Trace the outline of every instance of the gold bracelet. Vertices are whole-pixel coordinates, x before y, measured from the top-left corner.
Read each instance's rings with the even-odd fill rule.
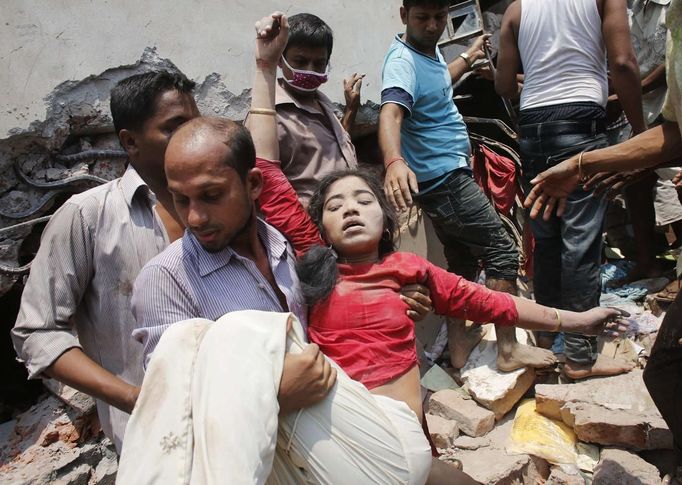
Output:
[[[251,108],[249,111],[250,114],[257,114],[274,116],[276,115],[276,111],[275,109],[263,108]]]
[[[583,151],[579,153],[578,162],[578,176],[579,182],[584,182],[585,178],[582,172],[582,164],[583,156],[585,152]]]
[[[557,325],[553,332],[561,332],[562,330],[562,325],[561,316],[559,311],[557,308],[553,308],[554,312],[556,313],[557,319]]]

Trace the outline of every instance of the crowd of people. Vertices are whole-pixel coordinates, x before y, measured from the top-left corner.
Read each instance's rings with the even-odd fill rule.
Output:
[[[682,114],[680,87],[682,1],[672,0],[667,10],[668,51],[647,74],[647,86],[667,76],[667,95],[659,125],[647,130],[653,120],[642,104],[643,81],[630,35],[632,18],[662,26],[660,2],[613,0],[561,0],[548,10],[542,0],[517,0],[509,6],[502,23],[495,87],[501,96],[520,99],[520,147],[534,238],[535,301],[517,297],[518,251],[488,199],[474,182],[469,162],[471,149],[466,126],[453,101],[453,85],[485,55],[490,35],[479,36],[466,51],[447,64],[437,46],[448,20],[449,0],[404,0],[399,12],[406,31],[396,36],[384,58],[378,138],[386,172],[383,181],[361,169],[349,134],[359,106],[363,74],[354,73],[344,83],[346,109],[341,120],[319,87],[327,80],[334,39],[330,27],[316,15],[274,13],[256,22],[255,69],[250,112],[244,123],[201,115],[193,97],[194,83],[178,71],[152,71],[122,79],[111,92],[111,116],[129,162],[123,177],[70,198],[54,215],[45,230],[25,288],[12,338],[31,378],[47,375],[96,397],[101,426],[121,454],[118,483],[157,483],[175,479],[183,483],[475,483],[466,473],[437,458],[425,429],[414,323],[430,312],[451,317],[448,331],[451,365],[461,369],[482,333],[465,322],[496,323],[499,370],[553,366],[557,359],[549,348],[558,332],[564,335],[567,377],[578,378],[626,373],[633,365],[597,354],[596,336],[616,336],[625,329],[621,310],[599,307],[599,272],[606,198],[588,185],[628,182],[634,170],[675,162],[682,140],[677,120]],[[645,373],[647,386],[675,437],[676,452],[682,457],[682,417],[675,398],[682,383],[682,327],[677,299],[666,315]],[[414,254],[395,249],[399,214],[415,203],[430,218],[446,253],[447,271]],[[607,105],[618,102],[635,137],[608,147]],[[515,327],[538,331],[538,347],[517,343]],[[649,254],[639,250],[637,273],[656,271]],[[652,192],[654,185],[638,180],[639,190]],[[485,285],[475,283],[480,267],[485,270]]]

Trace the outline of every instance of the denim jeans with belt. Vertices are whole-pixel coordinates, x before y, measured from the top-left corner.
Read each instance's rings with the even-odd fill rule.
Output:
[[[474,180],[471,171],[466,169],[458,169],[446,175],[445,181],[432,190],[419,194],[416,198],[419,205],[432,221],[436,233],[443,246],[449,270],[469,280],[474,279],[482,261],[487,277],[515,281],[517,277],[519,255],[515,244],[504,228],[502,222],[489,201]],[[420,189],[429,184],[420,184]]]
[[[535,240],[534,259],[534,287],[536,301],[541,304],[573,311],[584,311],[599,305],[600,287],[600,267],[602,248],[602,231],[607,202],[603,196],[594,197],[592,191],[586,191],[579,187],[568,198],[564,215],[560,219],[553,214],[548,221],[543,220],[540,214],[536,220],[529,219]],[[607,135],[593,124],[560,121],[521,126],[520,150],[522,159],[524,184],[527,191],[530,187],[529,181],[541,172],[578,153],[608,146]],[[591,364],[597,357],[596,338],[567,333],[565,337],[565,354],[567,359],[580,364]]]

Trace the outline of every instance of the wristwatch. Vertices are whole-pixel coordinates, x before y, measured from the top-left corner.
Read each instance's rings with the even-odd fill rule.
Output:
[[[460,53],[458,57],[462,58],[466,63],[468,67],[469,71],[472,67],[472,65],[474,63],[471,62],[469,54],[466,52],[462,52],[464,53]]]

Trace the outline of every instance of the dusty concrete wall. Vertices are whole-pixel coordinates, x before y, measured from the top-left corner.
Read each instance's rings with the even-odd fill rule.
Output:
[[[358,0],[304,1],[285,4],[272,1],[214,0],[177,2],[120,0],[116,2],[81,0],[3,0],[0,13],[0,296],[25,273],[44,223],[34,224],[53,212],[68,195],[122,174],[123,159],[110,151],[120,150],[111,123],[109,111],[109,91],[117,81],[137,72],[174,65],[197,82],[196,100],[201,112],[241,120],[248,110],[253,69],[254,21],[279,8],[290,15],[306,11],[323,17],[336,33],[330,81],[323,89],[336,103],[343,103],[342,79],[353,72],[367,73],[363,88],[363,105],[357,121],[368,126],[376,123],[382,58],[394,34],[403,29],[398,14],[401,1],[363,2]]]
[[[169,59],[191,78],[201,83],[210,74],[232,93],[240,93],[250,85],[253,68],[253,23],[259,17],[279,8],[291,14],[305,11],[314,13],[329,23],[336,34],[330,82],[324,88],[334,101],[343,102],[342,77],[353,72],[367,72],[364,88],[364,99],[378,101],[381,61],[393,34],[402,28],[398,13],[400,0],[373,2],[357,0],[300,1],[288,3],[270,1],[214,0],[175,2],[149,0],[142,3],[132,0],[106,1],[76,0],[4,0],[0,9],[0,128],[0,139],[27,128],[33,121],[46,119],[45,99],[62,81],[77,81],[114,67],[135,64],[147,48],[155,48],[159,57]]]

